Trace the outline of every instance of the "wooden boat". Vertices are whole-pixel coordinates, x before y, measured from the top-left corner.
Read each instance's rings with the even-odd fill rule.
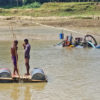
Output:
[[[47,78],[44,80],[33,80],[32,81],[31,76],[21,76],[19,77],[15,76],[11,78],[7,78],[1,77],[0,79],[0,83],[32,83],[43,82],[47,82]]]

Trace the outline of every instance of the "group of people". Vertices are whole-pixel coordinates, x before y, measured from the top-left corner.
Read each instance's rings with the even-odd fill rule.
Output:
[[[18,40],[14,40],[13,43],[12,47],[11,48],[11,53],[12,61],[14,66],[13,75],[16,75],[21,76],[19,75],[18,64],[18,52],[17,54],[18,48]],[[29,61],[30,59],[30,51],[31,47],[29,43],[28,39],[24,39],[23,47],[24,49],[24,56],[26,69],[27,73],[26,71],[25,75],[30,75],[29,71],[30,69]]]
[[[62,47],[68,47],[66,46],[71,47],[75,46],[73,47],[75,47],[79,45],[83,46],[84,44],[84,39],[80,37],[76,37],[73,41],[73,37],[71,33],[68,37],[67,35],[65,40],[64,40],[62,45],[64,46]]]

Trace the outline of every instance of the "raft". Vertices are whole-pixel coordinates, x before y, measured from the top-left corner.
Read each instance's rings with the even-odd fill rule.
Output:
[[[11,74],[10,70],[6,68],[2,68],[1,70],[0,68],[0,83],[32,83],[43,82],[47,82],[47,78],[42,69],[37,68],[33,69],[30,75],[29,76],[25,75],[19,77],[15,75],[11,75]]]

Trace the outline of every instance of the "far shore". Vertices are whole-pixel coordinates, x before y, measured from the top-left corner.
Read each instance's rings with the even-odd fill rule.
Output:
[[[0,31],[1,29],[0,36],[1,34],[0,39],[1,40],[12,40],[13,35],[11,35],[15,33],[17,38],[18,39],[20,40],[26,37],[27,37],[33,40],[59,40],[58,36],[59,34],[62,30],[67,34],[73,33],[74,36],[83,36],[87,34],[90,34],[95,36],[100,43],[100,20],[97,16],[93,17],[94,16],[87,17],[85,16],[81,18],[75,17],[76,16],[70,17],[39,17],[23,16],[0,16]],[[56,31],[52,34],[54,34],[54,36],[48,31],[51,31],[53,27],[54,30],[58,30],[60,31]],[[47,31],[47,32],[43,34],[41,34],[42,30],[45,30],[46,28],[47,27],[50,29],[45,31]],[[33,31],[34,33],[34,29],[36,30],[40,29],[40,31],[36,33],[32,34],[32,31]],[[27,31],[31,31],[29,34],[24,34],[22,33],[26,30]],[[9,30],[13,32],[10,34]]]

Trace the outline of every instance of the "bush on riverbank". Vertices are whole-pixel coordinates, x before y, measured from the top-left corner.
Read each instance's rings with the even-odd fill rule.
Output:
[[[99,16],[100,14],[100,5],[96,5],[96,3],[92,2],[80,2],[64,3],[44,3],[42,6],[40,3],[34,2],[36,3],[25,5],[22,7],[7,9],[0,9],[0,15],[6,15],[11,16],[9,15],[22,16],[32,16],[39,17],[54,16],[90,16],[90,15],[94,16],[95,15]]]
[[[28,8],[39,8],[41,5],[41,3],[37,2],[33,2],[35,3],[28,4],[21,7],[22,8],[26,9],[25,8],[27,9]]]
[[[0,6],[0,8],[6,9],[10,9],[21,8],[26,8],[24,9],[33,8],[39,8],[41,5],[42,4],[38,2],[34,2],[30,4],[26,4],[22,6],[20,4],[19,6],[15,5],[11,6],[13,5]]]

